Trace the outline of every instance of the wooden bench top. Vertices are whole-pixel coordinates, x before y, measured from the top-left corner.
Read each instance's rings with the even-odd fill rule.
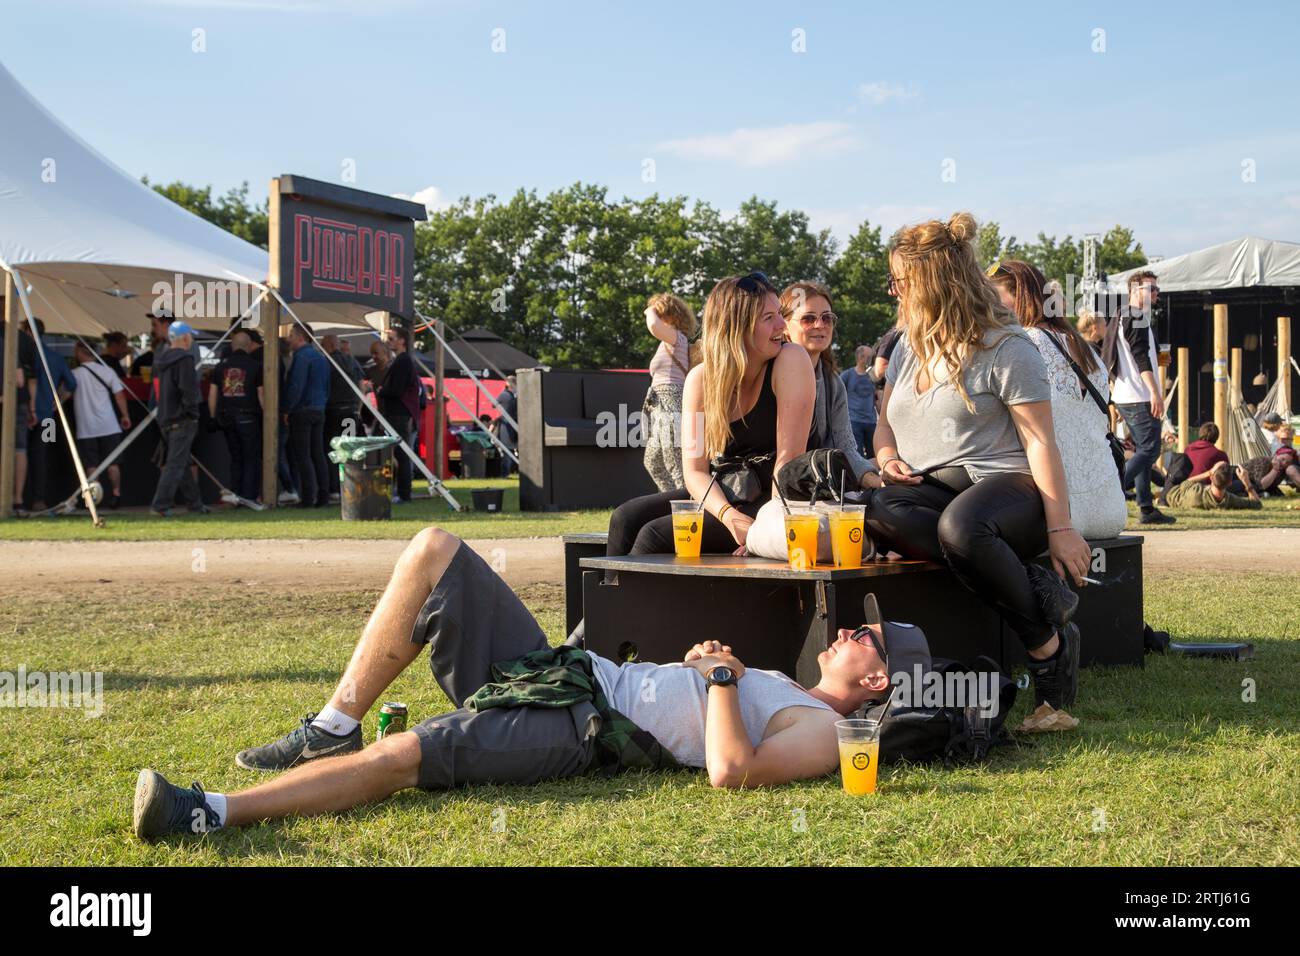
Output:
[[[807,570],[793,570],[787,562],[751,556],[707,555],[694,559],[677,557],[670,554],[610,557],[593,557],[581,559],[578,565],[584,569],[623,572],[735,578],[750,578],[801,581],[837,581],[945,569],[942,565],[925,561],[903,560],[872,560],[857,568],[820,567]]]

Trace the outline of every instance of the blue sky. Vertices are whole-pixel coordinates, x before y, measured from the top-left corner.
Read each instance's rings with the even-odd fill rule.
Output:
[[[1149,253],[1168,256],[1245,234],[1300,241],[1300,5],[1293,3],[944,3],[482,2],[435,0],[44,0],[6,5],[0,60],[52,112],[130,174],[226,187],[248,180],[259,199],[272,175],[288,171],[337,182],[351,159],[359,188],[444,202],[456,196],[558,188],[578,180],[604,183],[616,195],[687,194],[730,211],[752,193],[800,209],[844,240],[864,217],[887,228],[965,207],[1020,237],[1101,231],[1118,222],[1133,226]],[[654,160],[654,182],[643,181],[646,160]],[[200,29],[206,52],[193,50]]]

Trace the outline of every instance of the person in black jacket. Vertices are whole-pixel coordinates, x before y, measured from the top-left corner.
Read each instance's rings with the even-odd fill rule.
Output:
[[[322,347],[333,363],[330,368],[330,388],[325,408],[324,439],[327,450],[331,439],[345,433],[356,435],[361,433],[357,394],[348,382],[359,385],[363,377],[362,369],[356,359],[342,349],[339,337],[329,333],[321,338]],[[340,492],[338,469],[332,467],[329,471],[328,486],[330,501],[337,502]],[[340,367],[346,374],[346,378],[338,371]]]
[[[410,354],[411,336],[409,328],[393,326],[387,333],[387,343],[393,355],[378,391],[379,410],[388,420],[406,445],[415,451],[415,422],[418,416],[419,380]],[[400,449],[395,449],[397,472],[395,503],[407,502],[411,499],[412,465],[410,457]]]
[[[170,518],[177,493],[188,502],[191,511],[205,514],[208,510],[201,500],[196,480],[189,466],[190,452],[197,433],[202,399],[197,371],[191,352],[194,337],[191,329],[185,322],[173,321],[168,328],[168,348],[154,359],[153,370],[157,401],[157,422],[162,431],[165,457],[158,485],[151,506],[151,514]]]

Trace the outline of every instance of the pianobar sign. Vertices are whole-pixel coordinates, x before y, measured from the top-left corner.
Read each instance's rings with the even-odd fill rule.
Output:
[[[278,177],[279,223],[278,243],[272,243],[272,277],[285,299],[290,302],[351,303],[409,318],[413,310],[414,222],[426,220],[426,209],[417,203],[293,175]]]

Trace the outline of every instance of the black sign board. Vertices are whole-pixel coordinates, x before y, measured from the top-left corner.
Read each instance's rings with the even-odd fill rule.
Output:
[[[426,220],[426,209],[417,203],[298,176],[279,176],[279,242],[272,244],[272,254],[279,256],[279,264],[272,263],[272,275],[278,277],[279,292],[289,302],[351,303],[409,318],[413,313],[414,221]]]

